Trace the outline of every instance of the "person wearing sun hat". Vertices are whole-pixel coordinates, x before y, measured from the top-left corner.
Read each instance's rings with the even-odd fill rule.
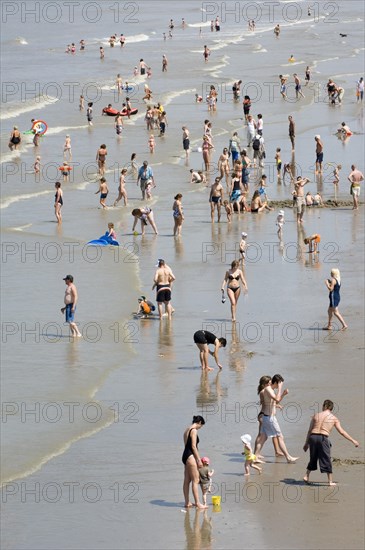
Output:
[[[242,263],[243,265],[245,260],[246,254],[247,243],[246,240],[247,236],[248,236],[246,232],[242,232],[241,235],[241,239],[239,245],[240,259]]]
[[[66,286],[64,301],[65,307],[61,308],[61,312],[65,313],[65,317],[66,323],[69,323],[70,330],[73,337],[82,337],[75,322],[74,317],[76,309],[76,305],[78,301],[78,295],[76,287],[74,283],[73,284],[74,279],[72,275],[66,275],[64,279]]]

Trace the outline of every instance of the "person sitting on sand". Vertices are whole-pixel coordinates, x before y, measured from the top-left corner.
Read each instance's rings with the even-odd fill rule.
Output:
[[[313,197],[310,191],[308,191],[305,196],[306,206],[309,207],[313,206]]]
[[[313,197],[313,206],[323,206],[323,200],[321,194],[317,192]]]
[[[252,213],[256,213],[261,212],[266,209],[270,211],[271,209],[268,205],[266,201],[262,202],[260,196],[260,194],[258,190],[256,190],[253,195],[251,202],[251,211]]]

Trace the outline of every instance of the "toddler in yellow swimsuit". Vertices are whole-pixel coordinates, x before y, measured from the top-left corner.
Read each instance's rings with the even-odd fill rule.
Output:
[[[242,453],[245,457],[245,474],[246,476],[250,475],[250,467],[256,470],[261,474],[262,469],[254,463],[264,463],[263,461],[257,458],[255,454],[253,454],[251,446],[251,442],[252,438],[249,434],[245,434],[241,437],[244,447],[244,452]]]

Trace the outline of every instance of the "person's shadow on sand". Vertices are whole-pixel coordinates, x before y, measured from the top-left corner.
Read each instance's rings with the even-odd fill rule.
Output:
[[[178,508],[182,508],[185,506],[182,504],[178,504],[180,503],[166,501],[161,499],[155,499],[157,500],[152,500],[151,499],[150,504],[158,506],[167,507]]]

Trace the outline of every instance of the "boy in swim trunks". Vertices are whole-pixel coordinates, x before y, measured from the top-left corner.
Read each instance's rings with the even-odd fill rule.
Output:
[[[105,203],[105,201],[109,192],[108,186],[105,178],[103,176],[100,180],[100,184],[99,189],[95,194],[101,193],[100,194],[100,203],[103,208],[107,208],[107,206]]]

